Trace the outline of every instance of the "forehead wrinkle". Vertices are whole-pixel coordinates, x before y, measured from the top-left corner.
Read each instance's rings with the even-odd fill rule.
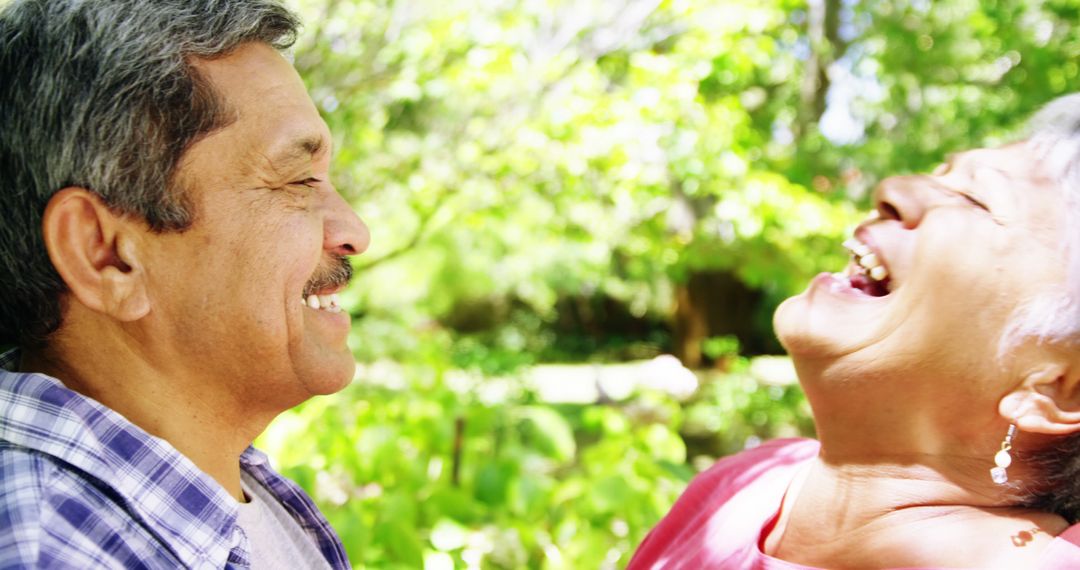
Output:
[[[322,154],[326,146],[324,139],[321,135],[311,135],[290,141],[285,147],[278,150],[273,150],[266,155],[270,162],[275,165],[288,165],[301,162],[305,162]]]
[[[283,145],[275,145],[277,148],[261,149],[255,153],[260,163],[264,165],[266,172],[275,176],[290,176],[296,173],[289,172],[300,166],[309,165],[313,158],[318,158],[328,150],[324,136],[313,134],[293,139]]]

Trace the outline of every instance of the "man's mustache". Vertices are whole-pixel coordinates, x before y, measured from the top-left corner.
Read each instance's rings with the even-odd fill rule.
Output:
[[[338,288],[347,285],[351,279],[353,274],[353,268],[347,257],[339,255],[334,255],[334,261],[324,270],[320,270],[308,283],[305,287],[303,294],[305,298],[315,292],[333,288]]]

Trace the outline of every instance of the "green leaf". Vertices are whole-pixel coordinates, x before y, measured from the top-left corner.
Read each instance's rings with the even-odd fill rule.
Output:
[[[570,461],[574,456],[576,451],[576,445],[572,429],[566,419],[556,411],[548,407],[532,406],[518,408],[517,414],[522,420],[526,436],[540,452],[560,462]]]
[[[411,567],[416,568],[422,567],[424,550],[422,542],[418,539],[416,529],[394,521],[378,525],[374,532],[375,538],[380,544],[384,545],[392,559]]]
[[[509,486],[517,474],[518,468],[515,463],[504,461],[497,462],[487,462],[477,471],[474,484],[476,498],[488,505],[494,506],[503,504],[506,500]]]
[[[455,550],[464,547],[468,539],[469,530],[452,519],[442,518],[432,527],[430,538],[431,543],[437,550],[445,552]]]

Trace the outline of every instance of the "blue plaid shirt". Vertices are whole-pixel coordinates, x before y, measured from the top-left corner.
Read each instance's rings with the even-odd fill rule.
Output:
[[[251,559],[248,539],[236,524],[238,504],[224,489],[165,441],[150,435],[99,402],[67,389],[56,379],[40,374],[8,372],[18,363],[16,350],[0,355],[0,569],[32,567],[69,568],[249,568]],[[291,514],[335,569],[350,566],[339,538],[304,491],[272,470],[265,455],[249,446],[240,459],[242,469],[267,488]]]

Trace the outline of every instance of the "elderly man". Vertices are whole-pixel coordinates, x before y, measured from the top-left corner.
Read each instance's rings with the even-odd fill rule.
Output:
[[[304,491],[274,472],[251,442],[277,414],[317,394],[333,393],[348,383],[355,367],[346,343],[350,320],[336,299],[352,273],[346,257],[366,250],[369,232],[329,182],[330,135],[295,71],[279,51],[292,43],[298,20],[271,0],[13,0],[0,13],[0,212],[0,290],[0,343],[16,347],[2,356],[0,375],[0,567],[348,567],[341,542]]]

